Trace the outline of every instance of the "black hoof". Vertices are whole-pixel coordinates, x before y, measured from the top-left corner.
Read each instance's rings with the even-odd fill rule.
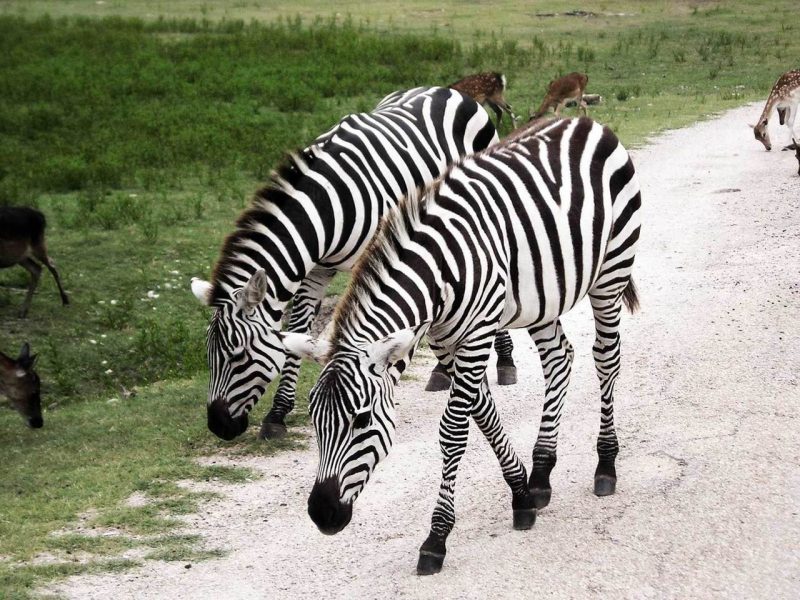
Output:
[[[595,477],[594,484],[594,493],[598,496],[607,496],[615,493],[616,479],[607,475],[599,475]]]
[[[498,384],[501,385],[513,385],[517,383],[517,370],[515,366],[497,366]]]
[[[449,375],[436,370],[434,370],[431,374],[425,388],[425,392],[436,392],[450,390],[451,380]]]
[[[552,491],[551,488],[531,488],[530,493],[533,497],[536,509],[541,509],[547,506],[551,499],[551,495]]]
[[[518,530],[526,530],[530,529],[534,526],[536,519],[536,508],[529,509],[515,510],[513,512],[513,529]]]
[[[281,423],[263,422],[258,437],[263,440],[272,439],[279,439],[283,437],[287,434],[287,429],[285,425]]]
[[[432,575],[440,572],[442,568],[445,555],[441,554],[437,554],[425,551],[420,551],[417,567],[417,575]]]

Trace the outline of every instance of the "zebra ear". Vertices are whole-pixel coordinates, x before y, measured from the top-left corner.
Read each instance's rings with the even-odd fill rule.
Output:
[[[200,302],[206,306],[210,305],[212,288],[213,288],[212,284],[196,277],[191,278],[191,289],[193,293]]]
[[[391,334],[382,339],[370,344],[367,349],[368,356],[372,363],[381,367],[387,367],[401,360],[410,354],[417,342],[419,338],[417,329],[409,328]]]
[[[288,353],[323,364],[324,364],[330,351],[330,343],[324,339],[314,339],[307,335],[289,332],[276,332],[283,343],[285,349]]]
[[[241,307],[248,311],[251,310],[261,303],[265,297],[267,292],[267,284],[265,271],[259,268],[251,277],[247,284],[244,286],[239,302]]]

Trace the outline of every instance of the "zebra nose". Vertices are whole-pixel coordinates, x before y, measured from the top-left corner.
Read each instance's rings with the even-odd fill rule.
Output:
[[[339,499],[339,490],[338,481],[334,478],[329,478],[322,482],[316,482],[308,499],[308,513],[312,520],[323,534],[333,535],[339,532],[349,524],[352,516],[352,504],[342,503]]]
[[[229,441],[232,440],[244,432],[248,426],[248,418],[246,413],[236,418],[231,417],[227,406],[222,398],[217,398],[207,406],[208,426],[209,430],[222,439]]]

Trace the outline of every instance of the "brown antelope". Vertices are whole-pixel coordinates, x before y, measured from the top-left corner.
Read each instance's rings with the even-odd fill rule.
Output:
[[[549,108],[554,107],[556,116],[560,114],[560,110],[565,106],[568,101],[573,100],[578,104],[584,115],[587,115],[587,103],[584,101],[583,96],[588,80],[588,76],[582,73],[574,72],[550,82],[544,99],[538,110],[534,113],[530,115],[530,119],[537,119],[543,116],[547,112]]]
[[[773,109],[777,109],[780,124],[788,127],[794,141],[794,121],[798,111],[798,104],[800,104],[800,70],[793,70],[785,73],[774,84],[758,122],[753,128],[755,138],[763,144],[768,152],[772,147],[767,127]],[[797,144],[793,141],[793,145],[785,146],[784,150],[793,149]]]
[[[69,305],[69,300],[62,286],[59,275],[52,261],[47,254],[44,233],[46,226],[45,217],[40,211],[26,207],[0,207],[0,269],[20,265],[30,273],[31,277],[26,297],[19,315],[23,319],[27,314],[31,300],[40,278],[42,268],[39,263],[44,264],[53,276],[58,287],[63,305]]]
[[[471,97],[481,104],[487,105],[493,109],[497,118],[497,126],[499,127],[503,113],[508,113],[515,128],[518,117],[513,113],[512,106],[505,101],[503,94],[506,88],[506,79],[503,74],[495,72],[483,72],[468,76],[448,86],[450,88],[461,92]]]
[[[40,380],[33,368],[36,359],[36,355],[31,356],[29,346],[26,342],[22,347],[18,358],[14,359],[0,352],[0,394],[5,396],[11,401],[11,407],[21,414],[30,428],[41,428],[43,424],[40,395]]]

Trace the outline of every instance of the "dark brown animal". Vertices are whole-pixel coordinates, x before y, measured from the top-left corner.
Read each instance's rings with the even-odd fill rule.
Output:
[[[543,116],[547,112],[549,108],[554,107],[555,111],[555,115],[559,115],[561,110],[569,100],[574,100],[578,104],[584,115],[587,115],[587,103],[582,99],[588,82],[588,76],[582,73],[574,72],[550,82],[544,99],[538,110],[534,113],[530,115],[530,119],[537,119]]]
[[[20,312],[20,318],[26,317],[33,295],[39,281],[42,268],[39,263],[44,264],[53,276],[58,287],[63,305],[69,305],[69,300],[64,290],[58,273],[52,261],[48,256],[44,236],[46,225],[45,217],[40,211],[26,207],[0,207],[0,268],[7,268],[18,264],[30,272],[31,277],[26,297]]]
[[[36,359],[36,355],[31,356],[29,346],[26,342],[22,347],[18,358],[14,359],[0,352],[0,394],[5,396],[11,401],[11,406],[21,414],[30,428],[41,428],[43,424],[40,395],[40,380],[33,368]]]
[[[516,127],[517,117],[513,112],[511,105],[507,103],[503,95],[506,88],[506,79],[503,74],[495,72],[484,72],[468,76],[448,86],[452,89],[459,91],[471,97],[481,104],[488,105],[495,112],[499,128],[503,113],[508,113],[514,127]]]

